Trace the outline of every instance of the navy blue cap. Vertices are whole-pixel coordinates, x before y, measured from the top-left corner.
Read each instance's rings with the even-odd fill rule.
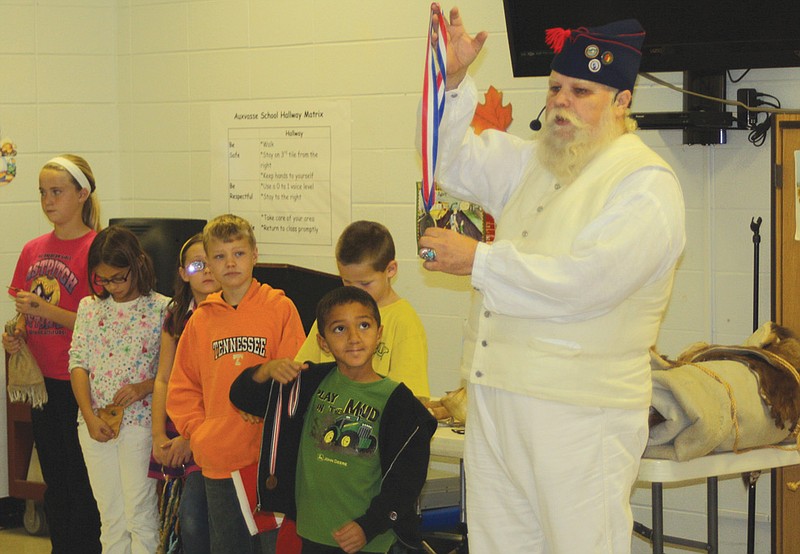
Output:
[[[546,30],[546,41],[556,54],[551,65],[551,69],[563,75],[599,83],[621,90],[633,90],[641,60],[641,48],[646,33],[635,18],[611,23],[600,27],[571,29],[554,28]]]

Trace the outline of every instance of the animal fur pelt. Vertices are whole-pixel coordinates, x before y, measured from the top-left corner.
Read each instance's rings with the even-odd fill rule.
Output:
[[[800,341],[787,329],[772,322],[766,322],[741,346],[725,346],[697,343],[681,354],[674,365],[715,360],[729,360],[738,361],[747,366],[755,373],[759,383],[759,393],[763,401],[769,406],[776,425],[782,429],[789,423],[791,432],[796,427],[800,418],[800,381],[797,376],[800,366]]]
[[[695,343],[672,361],[653,352],[653,395],[650,438],[646,455],[684,460],[704,455],[712,451],[739,450],[781,442],[791,434],[797,434],[800,417],[800,380],[797,369],[800,365],[800,341],[787,330],[770,322],[763,325],[741,346],[726,346]]]

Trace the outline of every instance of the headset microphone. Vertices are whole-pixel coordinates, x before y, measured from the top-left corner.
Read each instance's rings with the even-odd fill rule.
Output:
[[[535,131],[539,131],[542,127],[542,124],[540,120],[541,117],[546,108],[546,106],[544,106],[539,113],[536,118],[532,121],[531,120],[530,126],[531,130]]]

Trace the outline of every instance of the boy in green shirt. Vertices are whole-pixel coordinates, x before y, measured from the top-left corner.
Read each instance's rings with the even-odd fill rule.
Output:
[[[296,508],[297,530],[303,542],[303,553],[356,552],[386,553],[396,539],[415,547],[419,542],[415,504],[426,478],[431,439],[437,423],[406,386],[378,375],[373,368],[373,353],[380,342],[382,330],[377,302],[367,293],[355,287],[342,287],[327,294],[319,303],[317,311],[319,349],[333,356],[335,362],[302,364],[290,360],[248,368],[231,387],[231,400],[241,411],[265,417],[258,487],[263,509],[282,511],[292,518]],[[294,409],[303,419],[291,417]]]

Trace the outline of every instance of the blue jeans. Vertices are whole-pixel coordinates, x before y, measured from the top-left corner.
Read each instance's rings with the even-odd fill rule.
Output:
[[[250,535],[239,505],[232,479],[212,479],[204,476],[205,489],[207,498],[209,528],[212,554],[276,554],[277,529],[253,536]]]
[[[179,508],[179,514],[182,546],[184,554],[210,554],[211,550],[209,531],[209,520],[204,479],[200,471],[196,471],[185,477]]]

